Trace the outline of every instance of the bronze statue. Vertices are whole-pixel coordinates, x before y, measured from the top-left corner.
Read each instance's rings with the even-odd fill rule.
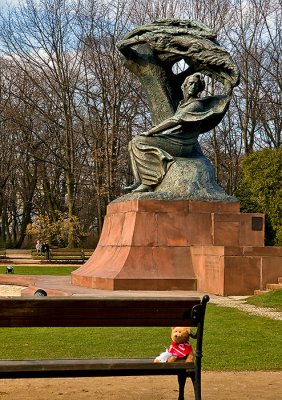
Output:
[[[182,85],[183,95],[183,100],[180,102],[175,114],[171,117],[166,119],[146,132],[143,133],[132,140],[129,145],[129,151],[135,182],[132,186],[125,188],[134,192],[141,192],[152,191],[154,187],[160,183],[169,167],[174,160],[174,157],[188,157],[192,154],[194,145],[196,145],[199,134],[207,131],[213,128],[223,116],[228,108],[230,97],[226,96],[209,97],[202,99],[198,98],[199,93],[205,89],[205,81],[199,72],[187,77]]]
[[[228,54],[217,42],[215,33],[206,26],[196,21],[162,20],[135,29],[127,34],[124,40],[119,44],[119,48],[126,58],[126,64],[130,70],[138,76],[147,94],[149,106],[154,126],[150,130],[135,137],[129,144],[129,153],[135,182],[126,189],[135,193],[139,193],[156,191],[173,163],[178,160],[190,159],[197,156],[203,160],[203,156],[198,143],[198,136],[212,129],[221,121],[229,106],[233,87],[239,83],[239,72],[236,65]],[[209,96],[201,98],[200,94],[205,88],[204,74],[224,84],[225,94]],[[172,65],[183,59],[190,66],[187,70],[179,74],[174,74]],[[203,161],[203,168],[209,168]]]

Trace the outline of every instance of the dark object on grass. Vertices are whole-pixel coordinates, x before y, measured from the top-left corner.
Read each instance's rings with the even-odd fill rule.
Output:
[[[37,289],[34,294],[34,297],[42,297],[47,296],[47,292],[45,290],[41,289]]]

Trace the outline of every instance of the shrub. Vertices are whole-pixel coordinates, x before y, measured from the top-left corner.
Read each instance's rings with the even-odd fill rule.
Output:
[[[260,212],[265,214],[266,218],[266,244],[271,245],[282,245],[282,148],[276,149],[266,149],[252,153],[244,158],[242,165],[242,178],[238,189],[235,195],[240,199],[242,212]]]

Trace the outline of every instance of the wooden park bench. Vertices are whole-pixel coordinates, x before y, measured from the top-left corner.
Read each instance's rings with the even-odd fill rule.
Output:
[[[186,326],[198,328],[195,333],[196,342],[195,363],[189,363],[184,361],[169,363],[154,363],[152,359],[104,359],[59,359],[37,360],[0,360],[0,378],[74,377],[155,375],[178,375],[179,391],[179,400],[184,400],[184,385],[188,376],[192,381],[196,400],[201,400],[201,366],[203,333],[205,310],[209,298],[206,294],[202,299],[194,297],[184,299],[178,298],[140,298],[136,297],[124,298],[75,298],[69,297],[18,298],[0,299],[0,327],[154,327]]]
[[[49,260],[52,262],[61,263],[81,263],[85,261],[83,252],[80,248],[76,249],[60,248],[56,248],[58,249],[50,249],[50,256]]]
[[[95,249],[82,249],[82,251],[84,255],[84,261],[86,261],[90,258],[93,253]]]
[[[90,257],[94,250],[88,249],[84,249],[76,248],[72,249],[66,248],[60,248],[52,249],[51,247],[48,260],[49,261],[53,263],[82,263],[86,261]],[[38,259],[38,260],[46,262],[46,256],[43,252],[40,256],[36,252],[36,250],[32,250],[31,254],[33,259]]]

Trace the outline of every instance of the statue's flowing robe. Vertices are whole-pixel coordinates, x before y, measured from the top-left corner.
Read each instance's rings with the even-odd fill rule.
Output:
[[[138,175],[140,182],[145,185],[154,186],[161,182],[168,169],[174,161],[174,157],[190,157],[198,141],[198,136],[214,128],[221,120],[228,109],[230,98],[229,96],[214,96],[201,99],[196,99],[180,102],[176,112],[173,117],[166,119],[171,123],[172,127],[161,131],[150,136],[138,136],[129,143],[129,152],[133,170],[135,175]]]

